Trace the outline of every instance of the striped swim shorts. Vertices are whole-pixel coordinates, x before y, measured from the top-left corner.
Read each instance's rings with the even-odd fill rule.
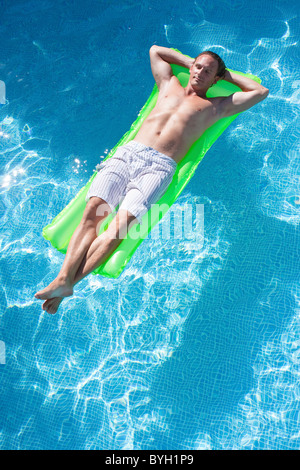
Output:
[[[98,165],[98,173],[94,179],[88,191],[86,198],[86,202],[92,197],[98,197],[104,200],[110,207],[113,212],[119,205],[119,209],[125,209],[131,213],[140,222],[143,215],[149,210],[151,205],[156,203],[164,193],[171,182],[176,169],[177,164],[171,157],[167,156],[152,148],[135,141],[130,142],[118,148],[114,155]]]

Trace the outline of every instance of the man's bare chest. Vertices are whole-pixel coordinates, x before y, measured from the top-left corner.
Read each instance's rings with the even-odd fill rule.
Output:
[[[181,120],[187,123],[198,125],[211,118],[213,114],[213,107],[210,101],[196,97],[187,97],[183,94],[166,92],[160,95],[156,106],[156,112],[160,114],[161,113]]]

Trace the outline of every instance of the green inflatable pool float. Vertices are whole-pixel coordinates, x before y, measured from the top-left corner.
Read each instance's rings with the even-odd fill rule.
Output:
[[[238,115],[239,114],[221,119],[205,131],[202,135],[192,146],[186,155],[177,166],[172,182],[163,196],[144,216],[141,224],[132,227],[125,238],[107,260],[92,273],[99,274],[112,278],[117,278],[121,273],[139,245],[147,236],[150,231],[158,222],[176,200],[193,175],[198,165],[206,153],[215,141]],[[69,242],[82,217],[86,205],[85,197],[90,186],[97,173],[96,170],[87,183],[61,212],[56,216],[52,222],[43,229],[43,235],[45,239],[50,241],[54,248],[61,252],[66,253]],[[158,89],[156,84],[150,96],[130,129],[110,152],[106,158],[112,157],[119,146],[123,145],[133,139],[144,121],[155,106],[158,94]],[[207,97],[228,96],[235,92],[240,90],[237,86],[221,79],[207,91]],[[187,85],[189,78],[189,70],[173,64],[171,68],[183,87]],[[112,213],[102,225],[99,233],[106,229],[113,216]],[[261,81],[258,77],[240,72],[234,72],[250,78],[260,83]]]

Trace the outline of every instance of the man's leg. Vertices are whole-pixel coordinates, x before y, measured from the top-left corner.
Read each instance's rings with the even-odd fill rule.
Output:
[[[83,259],[74,279],[74,285],[93,271],[105,261],[118,246],[125,237],[132,226],[139,221],[127,210],[119,210],[106,231],[93,242]]]
[[[103,220],[111,211],[109,205],[101,199],[93,196],[87,203],[83,216],[79,225],[75,231],[70,241],[64,262],[60,271],[56,279],[52,282],[43,290],[36,293],[34,297],[45,300],[56,297],[64,297],[72,295],[75,275],[85,255],[92,243],[97,237],[97,233],[98,227]]]
[[[76,284],[93,271],[107,259],[118,246],[126,235],[130,226],[131,226],[138,221],[131,213],[126,210],[119,210],[115,217],[110,224],[107,230],[94,240],[85,254],[74,278],[73,279],[71,287],[72,291],[75,284]],[[50,298],[44,303],[43,308],[45,310],[52,314],[56,313],[57,310],[64,297],[59,296]]]

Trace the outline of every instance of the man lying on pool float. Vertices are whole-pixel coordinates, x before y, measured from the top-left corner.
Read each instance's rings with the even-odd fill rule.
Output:
[[[56,312],[63,298],[73,295],[73,286],[102,264],[118,246],[127,233],[129,226],[140,221],[151,205],[156,203],[165,191],[172,180],[177,164],[185,155],[195,141],[202,135],[205,130],[221,118],[234,115],[248,109],[266,98],[269,90],[251,79],[226,70],[223,60],[217,54],[206,50],[193,59],[169,48],[152,46],[150,50],[151,69],[159,91],[157,102],[154,108],[143,123],[134,140],[118,148],[114,155],[101,164],[97,176],[93,181],[86,197],[86,207],[81,221],[70,241],[63,265],[57,277],[44,289],[34,294],[37,299],[45,300],[42,308],[52,314]],[[206,98],[206,91],[220,79],[228,81],[238,86],[241,90],[227,97]],[[186,87],[182,87],[179,81],[173,74],[171,64],[176,64],[189,69],[190,77]],[[98,236],[98,228],[105,217],[119,205],[119,209],[107,230]]]

